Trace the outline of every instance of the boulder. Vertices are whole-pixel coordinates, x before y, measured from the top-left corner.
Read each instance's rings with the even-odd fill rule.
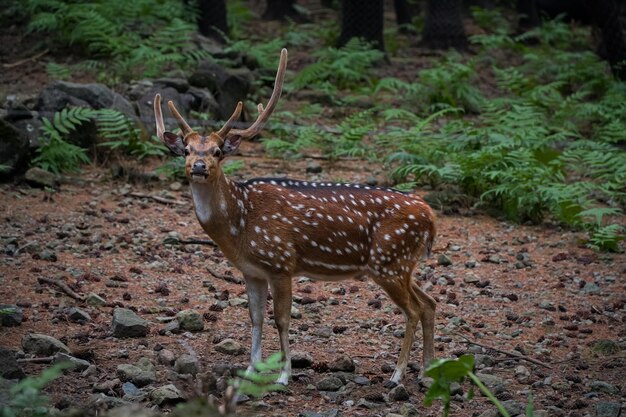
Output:
[[[0,304],[0,311],[2,311],[2,314],[0,314],[0,324],[5,327],[13,327],[18,326],[22,323],[23,317],[23,310],[15,305]]]
[[[113,336],[118,338],[139,337],[143,337],[147,335],[148,331],[148,322],[131,310],[122,308],[116,308],[114,311],[112,323],[112,332]]]
[[[10,350],[0,347],[0,377],[6,379],[21,379],[26,376],[16,360],[14,352]]]
[[[23,337],[21,342],[24,352],[28,353],[32,353],[39,356],[51,356],[58,352],[69,354],[71,354],[70,349],[65,344],[53,337],[47,335],[32,333],[33,334],[28,334]]]
[[[18,172],[23,172],[27,167],[31,152],[28,137],[21,132],[15,125],[4,119],[0,119],[0,166],[6,166],[6,170],[0,171],[0,177],[9,177]]]
[[[250,91],[252,85],[253,77],[251,71],[246,68],[239,68],[235,69],[225,68],[214,62],[206,60],[200,63],[197,69],[189,78],[189,83],[194,86],[207,89],[216,96],[219,107],[218,116],[222,119],[228,119],[231,115],[236,107],[238,101],[245,99]]]

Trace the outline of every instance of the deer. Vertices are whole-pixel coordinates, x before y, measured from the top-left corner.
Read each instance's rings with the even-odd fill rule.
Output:
[[[154,105],[157,135],[173,154],[185,157],[185,173],[190,185],[195,214],[202,228],[218,246],[225,256],[242,274],[245,282],[252,330],[249,373],[262,358],[262,334],[269,288],[272,294],[274,322],[277,328],[284,365],[276,382],[287,386],[291,373],[290,350],[288,332],[291,318],[293,278],[305,276],[315,280],[332,281],[371,277],[405,315],[405,331],[396,367],[386,386],[390,388],[399,384],[405,373],[418,324],[422,323],[424,368],[434,357],[434,327],[436,302],[411,277],[420,258],[430,256],[436,232],[434,211],[419,196],[383,187],[347,183],[313,182],[284,178],[256,178],[241,182],[226,178],[222,168],[223,160],[237,151],[243,139],[250,139],[259,134],[276,107],[282,92],[287,63],[287,50],[282,48],[273,91],[266,105],[258,104],[258,117],[245,129],[234,128],[242,113],[243,103],[239,101],[232,115],[219,130],[203,135],[193,130],[169,100],[168,106],[180,129],[178,134],[165,130],[159,93],[155,96]]]

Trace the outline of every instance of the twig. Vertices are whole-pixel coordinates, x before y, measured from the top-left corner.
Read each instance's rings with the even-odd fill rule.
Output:
[[[220,274],[215,272],[209,268],[207,268],[208,272],[213,276],[219,279],[225,280],[225,281],[237,284],[243,284],[243,280],[240,279],[236,277],[223,274]]]
[[[3,64],[4,69],[5,68],[11,68],[16,67],[25,63],[36,60],[49,52],[49,49],[45,49],[45,50],[31,57],[20,60],[13,63],[7,63]]]
[[[214,247],[217,247],[217,245],[214,241],[209,239],[204,239],[191,238],[187,239],[181,239],[179,242],[182,244],[197,244],[206,245]]]
[[[39,283],[45,283],[57,286],[59,288],[68,295],[73,298],[82,301],[86,298],[82,295],[78,294],[72,290],[69,286],[60,280],[43,277],[39,277],[38,280]]]
[[[459,334],[459,336],[466,340],[464,342],[471,344],[487,349],[490,349],[495,351],[512,357],[516,359],[523,360],[545,367],[552,370],[552,366],[538,360],[531,358],[520,353],[515,351],[508,351],[504,350],[494,347],[482,344],[471,340],[463,335]]]
[[[54,356],[51,356],[47,357],[41,357],[27,358],[23,358],[17,359],[18,364],[19,363],[49,363],[53,361],[54,360]]]
[[[24,249],[37,243],[36,241],[31,241],[17,248],[14,254],[14,256],[16,256]]]
[[[183,201],[178,200],[174,200],[163,197],[152,195],[137,193],[131,193],[127,194],[129,195],[136,198],[144,198],[151,199],[160,203],[165,204],[186,205],[187,205],[187,203]]]

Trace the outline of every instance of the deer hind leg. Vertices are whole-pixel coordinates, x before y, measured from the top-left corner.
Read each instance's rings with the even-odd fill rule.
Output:
[[[434,359],[434,334],[435,320],[436,302],[430,295],[426,294],[422,288],[416,283],[412,281],[412,289],[421,305],[420,318],[422,324],[423,340],[423,363],[422,374],[430,362]]]
[[[405,332],[397,364],[390,380],[384,385],[389,388],[395,386],[400,382],[406,370],[408,363],[411,349],[413,345],[417,326],[422,316],[422,305],[419,299],[409,284],[411,279],[410,273],[403,272],[397,275],[382,275],[374,277],[374,281],[382,287],[392,300],[403,312],[406,319]]]
[[[291,374],[291,364],[289,342],[288,333],[291,313],[292,295],[292,283],[290,278],[287,277],[283,279],[278,279],[270,282],[273,299],[274,317],[279,335],[280,345],[285,363],[280,375],[276,382],[280,384],[287,385]]]
[[[268,289],[267,281],[260,279],[249,277],[245,277],[247,291],[249,304],[249,312],[252,325],[252,338],[250,358],[250,364],[246,372],[248,373],[254,371],[254,365],[262,360],[262,331],[266,309],[266,305]]]

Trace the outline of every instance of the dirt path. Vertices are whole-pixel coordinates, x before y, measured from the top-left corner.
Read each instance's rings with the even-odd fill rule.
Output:
[[[0,200],[2,252],[0,256],[0,303],[21,305],[25,321],[18,327],[0,327],[0,346],[20,350],[21,339],[29,332],[45,333],[65,341],[75,354],[96,365],[97,373],[87,376],[71,371],[47,389],[58,406],[88,403],[94,384],[115,379],[117,365],[146,357],[156,365],[158,386],[171,382],[191,396],[193,381],[156,362],[157,351],[165,347],[178,355],[194,351],[204,371],[246,366],[250,344],[249,323],[244,286],[212,276],[240,277],[212,246],[169,244],[177,239],[205,238],[194,216],[187,187],[165,182],[136,186],[108,180],[106,172],[90,168],[79,178],[84,184],[66,184],[53,194],[23,185],[0,185]],[[593,350],[599,340],[609,340],[625,348],[626,256],[598,254],[579,245],[580,234],[556,229],[514,225],[483,216],[465,217],[440,215],[434,256],[415,272],[415,277],[438,301],[436,347],[439,358],[467,352],[476,353],[480,372],[493,375],[498,396],[512,407],[525,406],[528,392],[532,391],[536,409],[546,410],[550,416],[594,416],[597,405],[624,401],[626,387],[623,377],[626,361],[622,353],[607,354]],[[410,399],[394,402],[382,386],[396,360],[402,335],[403,317],[371,281],[330,283],[296,280],[294,304],[302,318],[292,319],[292,349],[312,355],[313,366],[297,371],[289,393],[276,393],[245,407],[264,415],[294,415],[306,411],[372,416],[409,410],[407,403],[413,404],[421,415],[440,415],[440,407],[425,408],[422,403],[425,390],[416,381],[421,356],[419,335],[411,358],[415,365],[404,381]],[[131,308],[152,323],[146,338],[117,339],[110,336],[112,312],[115,306]],[[345,353],[356,362],[356,381],[353,374],[338,392],[318,391],[314,384],[330,375],[326,365]],[[290,163],[247,157],[243,176],[285,174],[304,179],[306,161]],[[162,319],[185,309],[197,310],[205,318],[205,330],[197,333],[167,334]],[[107,301],[104,307],[90,307],[39,281],[40,277],[61,279],[79,294],[97,293]],[[364,181],[372,172],[339,163],[332,170],[322,162],[321,179]],[[508,358],[489,349],[469,348],[462,336],[494,348],[517,351],[551,365],[552,369]],[[454,400],[453,416],[476,416],[492,408],[483,396],[470,401]],[[215,351],[215,344],[228,337],[242,343],[245,352],[232,357]],[[270,319],[264,335],[266,354],[279,350],[277,334]],[[89,313],[92,319],[81,325],[68,320],[67,311],[76,305]],[[130,195],[134,193],[157,194],[185,203],[171,206]],[[45,364],[24,364],[27,374],[40,372]],[[124,396],[119,384],[114,394]]]

